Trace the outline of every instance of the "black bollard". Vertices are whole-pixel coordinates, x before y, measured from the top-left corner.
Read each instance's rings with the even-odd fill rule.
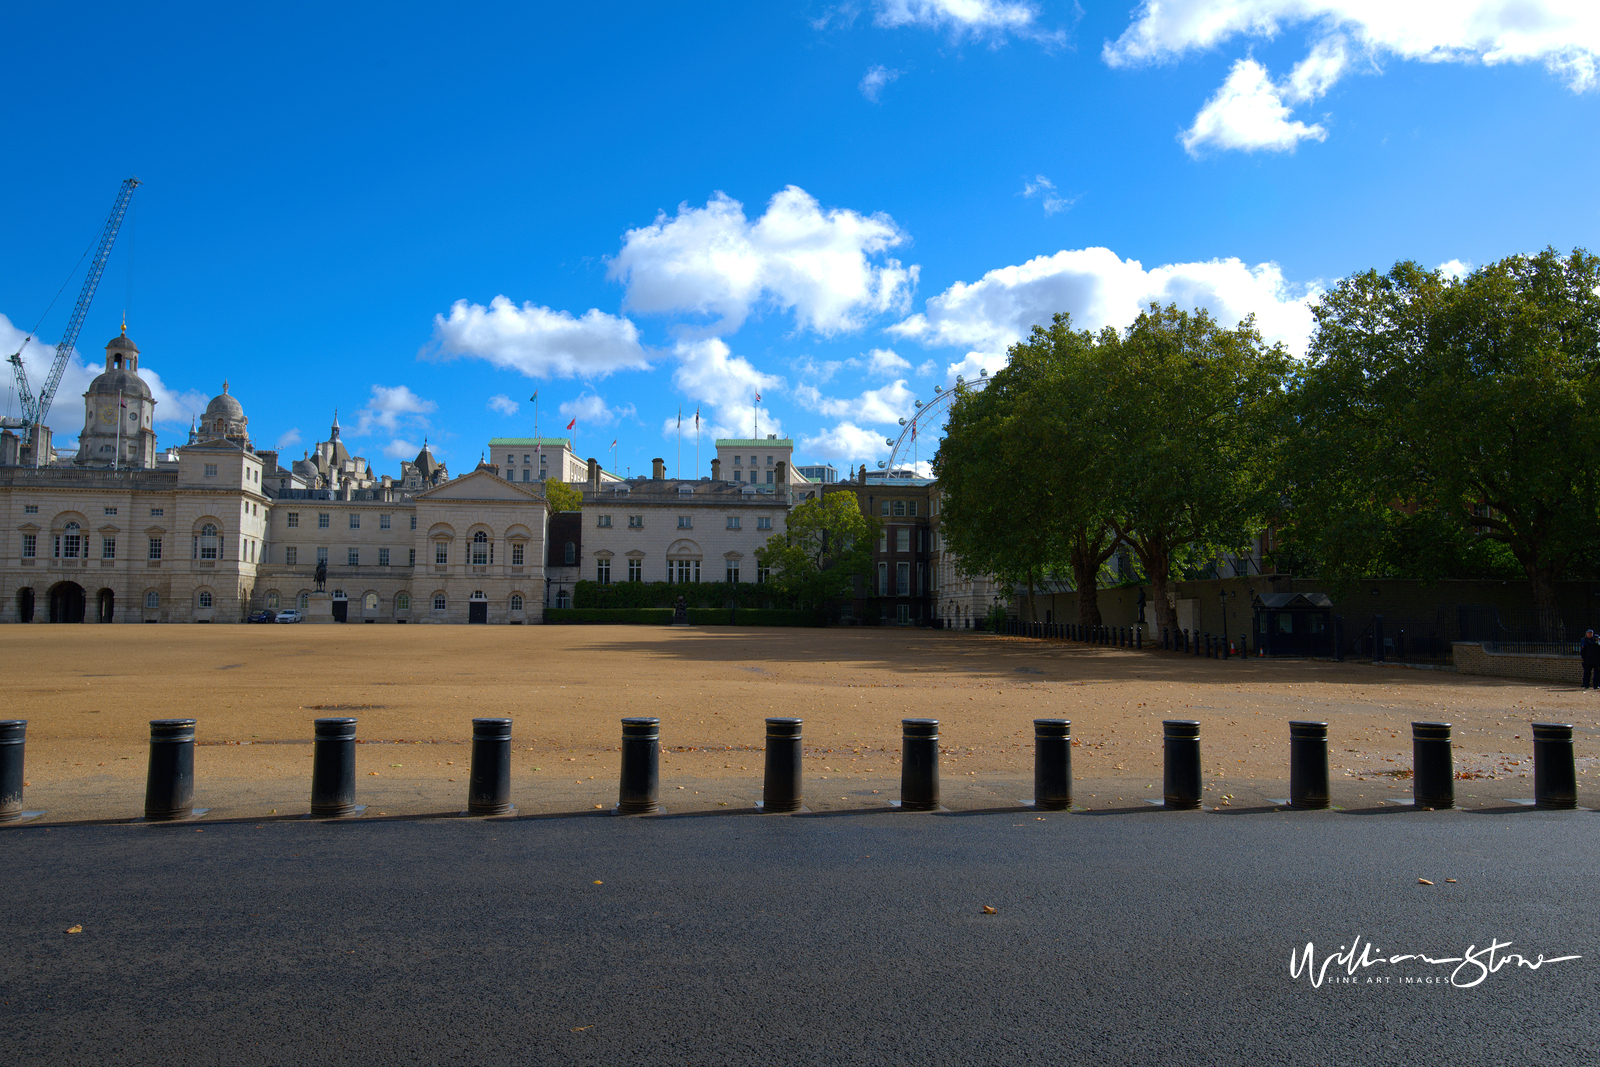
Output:
[[[20,820],[23,813],[24,776],[26,720],[0,720],[0,823]]]
[[[1451,733],[1452,725],[1448,723],[1430,722],[1413,722],[1413,738],[1414,764],[1413,768],[1414,802],[1416,806],[1435,809],[1448,809],[1454,806],[1454,787]]]
[[[1134,633],[1135,633],[1134,646],[1136,650],[1142,650],[1142,627],[1136,627]]]
[[[358,719],[345,717],[317,718],[314,723],[313,772],[311,806],[311,817],[343,817],[358,814],[362,809],[355,804],[355,737]]]
[[[1058,811],[1070,809],[1072,800],[1071,787],[1071,721],[1064,719],[1035,719],[1036,756],[1035,761],[1034,806],[1037,810]]]
[[[1290,721],[1290,806],[1299,809],[1325,809],[1330,806],[1328,744],[1328,724],[1324,721]]]
[[[1219,641],[1221,653],[1221,657],[1224,661],[1229,659],[1231,650],[1229,644],[1227,635],[1225,633],[1219,636]]]
[[[1200,722],[1193,720],[1165,720],[1164,724],[1164,802],[1168,809],[1192,810],[1200,807],[1202,794],[1200,744],[1199,740]]]
[[[903,736],[901,802],[899,807],[904,811],[932,811],[938,809],[940,797],[938,768],[939,762],[939,719],[902,719]]]
[[[766,739],[765,770],[762,809],[763,813],[791,813],[801,809],[803,796],[802,777],[802,718],[775,717],[766,719]]]
[[[1241,658],[1248,658],[1248,633],[1241,632],[1241,639],[1238,649],[1238,653]]]
[[[1535,775],[1535,804],[1544,808],[1570,809],[1577,807],[1574,751],[1571,724],[1533,723]]]
[[[150,721],[150,745],[144,818],[151,821],[183,819],[193,814],[194,750],[196,719],[167,719]]]
[[[618,804],[614,813],[621,815],[653,814],[659,811],[659,753],[660,719],[651,717],[622,718],[621,772]]]
[[[512,720],[508,718],[474,718],[467,812],[471,815],[505,815],[515,810],[510,802],[511,776],[510,764]]]

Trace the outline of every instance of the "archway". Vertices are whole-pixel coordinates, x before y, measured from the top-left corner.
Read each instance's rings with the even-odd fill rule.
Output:
[[[34,616],[34,590],[30,587],[24,587],[18,590],[17,599],[18,614],[19,622],[24,623],[32,623]]]
[[[84,621],[86,604],[86,596],[82,587],[73,582],[65,581],[52,587],[50,591],[50,623],[80,623]]]
[[[103,588],[98,595],[98,622],[103,623],[114,623],[114,591],[108,588]]]

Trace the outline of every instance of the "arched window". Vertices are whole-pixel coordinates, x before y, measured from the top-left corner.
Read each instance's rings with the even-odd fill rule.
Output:
[[[302,612],[306,611],[309,606],[309,593],[305,592],[301,592],[298,597],[298,609]]]
[[[575,554],[576,550],[574,542],[569,541],[565,543],[564,554],[564,560],[565,564],[570,565],[575,563]]]
[[[906,503],[902,500],[897,500],[892,503],[892,516],[904,516],[906,513]]]
[[[205,609],[210,609],[213,605],[213,597],[211,591],[203,590],[198,593],[198,603],[200,608]]]
[[[470,598],[471,600],[482,601],[487,599],[485,592],[480,589],[478,590],[474,590]]]
[[[64,528],[64,533],[57,540],[57,557],[72,559],[79,558],[83,544],[80,525],[75,522],[68,522]]]
[[[213,524],[207,523],[202,527],[198,542],[198,558],[204,560],[216,560],[219,555],[220,540],[217,527]]]
[[[488,536],[484,531],[480,530],[474,533],[472,540],[472,564],[476,566],[485,566],[489,563]]]
[[[523,610],[524,603],[523,598],[520,594],[513,594],[510,599],[510,610],[514,612],[519,612]]]
[[[406,593],[398,593],[395,599],[395,603],[396,609],[402,611],[409,610],[409,595]]]
[[[160,605],[160,597],[158,592],[154,591],[150,591],[146,593],[144,600],[144,605],[146,609],[157,609]]]
[[[374,611],[379,607],[379,596],[374,592],[368,592],[363,599],[363,606],[365,610]]]
[[[268,609],[277,609],[280,605],[280,594],[276,591],[271,591],[267,595],[266,602]]]
[[[446,596],[442,593],[434,594],[433,601],[433,610],[438,611],[444,611],[446,608]]]

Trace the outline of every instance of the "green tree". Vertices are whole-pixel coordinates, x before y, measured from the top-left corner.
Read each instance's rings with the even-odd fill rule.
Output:
[[[782,596],[801,609],[821,610],[835,602],[853,595],[853,578],[869,582],[872,571],[872,550],[881,525],[876,518],[863,514],[854,492],[838,491],[799,504],[789,512],[784,533],[774,535],[755,552],[759,565],[770,569],[770,581]]]
[[[1232,330],[1221,327],[1202,309],[1192,313],[1153,304],[1124,333],[1102,332],[1099,343],[1102,392],[1093,408],[1095,444],[1107,461],[1113,527],[1134,552],[1151,585],[1158,626],[1177,628],[1177,617],[1169,592],[1175,567],[1212,560],[1225,551],[1242,551],[1263,528],[1279,502],[1275,478],[1287,409],[1285,393],[1293,362],[1280,345],[1266,346],[1249,316]]]
[[[1600,260],[1579,249],[1567,256],[1548,249],[1534,256],[1516,255],[1453,280],[1412,263],[1400,263],[1383,276],[1373,270],[1344,280],[1320,301],[1309,369],[1295,399],[1300,431],[1288,465],[1294,542],[1335,577],[1358,576],[1403,539],[1406,527],[1443,522],[1456,526],[1468,541],[1503,544],[1531,583],[1533,606],[1546,633],[1558,638],[1564,630],[1556,605],[1556,583],[1574,564],[1590,560],[1600,542],[1595,498],[1600,471],[1595,452],[1600,416]],[[1437,554],[1417,553],[1418,568],[1438,567]]]
[[[563,481],[547,479],[542,484],[546,498],[549,502],[552,510],[557,512],[580,511],[582,506],[582,493]]]

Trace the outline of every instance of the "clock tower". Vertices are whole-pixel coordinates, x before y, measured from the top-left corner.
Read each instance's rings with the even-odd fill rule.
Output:
[[[85,422],[75,463],[81,466],[124,469],[146,469],[154,466],[156,457],[156,437],[153,427],[155,401],[149,387],[138,374],[139,350],[127,336],[125,331],[107,344],[105,371],[94,379],[85,395]]]

